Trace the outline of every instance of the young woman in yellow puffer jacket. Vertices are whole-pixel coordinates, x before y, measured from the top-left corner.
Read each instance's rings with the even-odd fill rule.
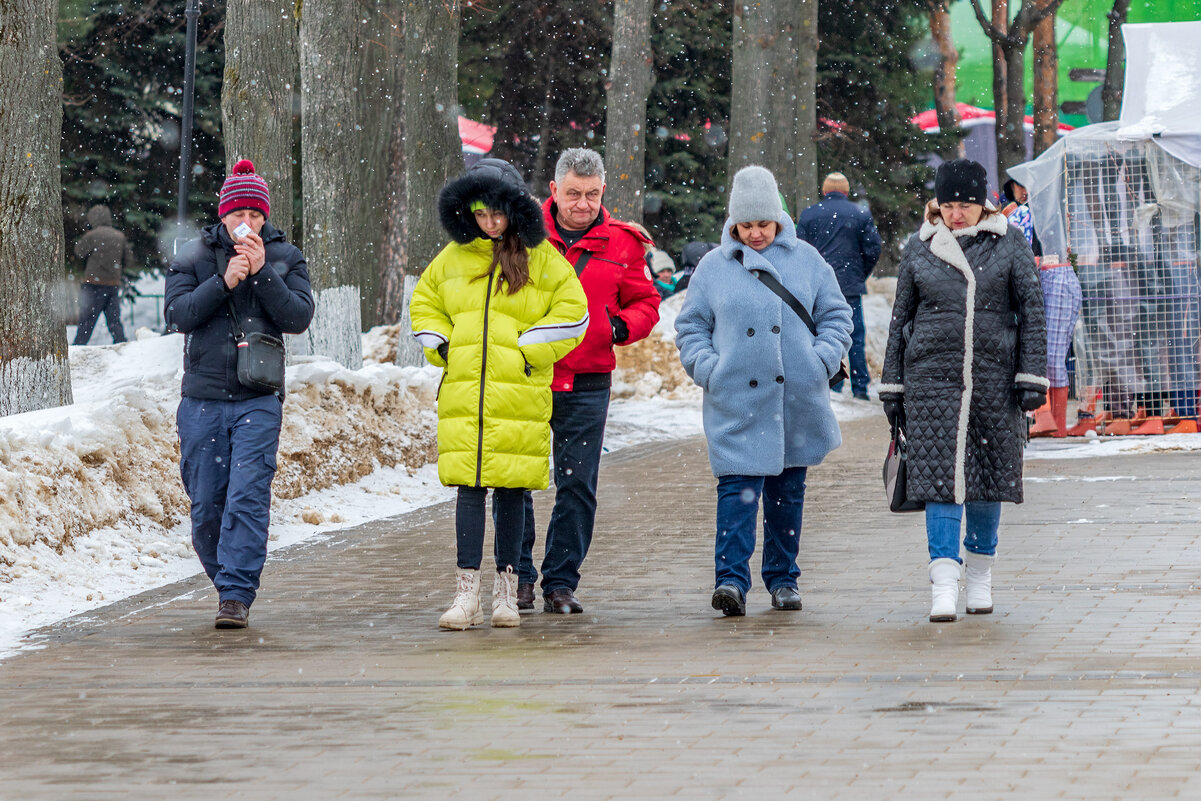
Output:
[[[587,299],[574,269],[547,240],[541,211],[514,166],[497,159],[483,159],[445,186],[438,197],[440,221],[454,241],[446,246],[422,273],[410,304],[411,325],[431,364],[445,368],[438,398],[439,477],[444,485],[458,487],[456,526],[458,574],[454,603],[438,622],[443,629],[462,630],[483,622],[480,594],[487,489],[492,488],[496,517],[497,573],[493,588],[492,626],[520,626],[516,603],[517,565],[524,522],[523,492],[548,487],[553,364],[579,344],[588,326]]]

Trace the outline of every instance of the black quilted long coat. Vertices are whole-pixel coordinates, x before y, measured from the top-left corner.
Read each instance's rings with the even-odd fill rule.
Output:
[[[1046,334],[1042,292],[1033,255],[1022,234],[999,213],[984,217],[977,226],[952,233],[942,221],[924,222],[920,231],[909,240],[901,262],[879,397],[902,399],[909,445],[908,497],[946,503],[1023,500],[1022,453],[1025,441],[1025,418],[1017,403],[1018,388],[1046,389]]]

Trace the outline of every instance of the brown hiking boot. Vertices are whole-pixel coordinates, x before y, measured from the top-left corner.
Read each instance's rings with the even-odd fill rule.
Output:
[[[533,583],[519,583],[517,589],[517,608],[520,610],[533,610],[535,601],[535,591]]]
[[[221,629],[228,628],[246,628],[248,624],[248,607],[239,601],[231,600],[221,601],[215,620],[215,628]]]

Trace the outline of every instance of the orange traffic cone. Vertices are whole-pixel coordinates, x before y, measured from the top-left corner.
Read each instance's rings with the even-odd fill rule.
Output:
[[[1159,435],[1164,434],[1164,425],[1162,416],[1152,416],[1132,431],[1131,433],[1135,435]]]
[[[1193,418],[1187,418],[1182,420],[1177,424],[1167,432],[1171,434],[1190,433],[1199,433],[1199,428],[1198,421]]]
[[[1029,432],[1030,437],[1046,437],[1051,436],[1057,431],[1057,426],[1052,411],[1050,400],[1033,412],[1034,420],[1030,427]]]
[[[1116,436],[1127,435],[1131,433],[1131,424],[1129,419],[1119,419],[1106,424],[1102,430],[1098,432],[1108,436]]]

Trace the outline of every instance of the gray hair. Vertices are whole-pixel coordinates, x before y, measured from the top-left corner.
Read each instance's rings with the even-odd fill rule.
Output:
[[[557,162],[554,176],[556,183],[561,183],[568,173],[572,172],[581,177],[599,176],[604,184],[605,175],[603,159],[596,151],[586,148],[569,148],[562,153]]]

